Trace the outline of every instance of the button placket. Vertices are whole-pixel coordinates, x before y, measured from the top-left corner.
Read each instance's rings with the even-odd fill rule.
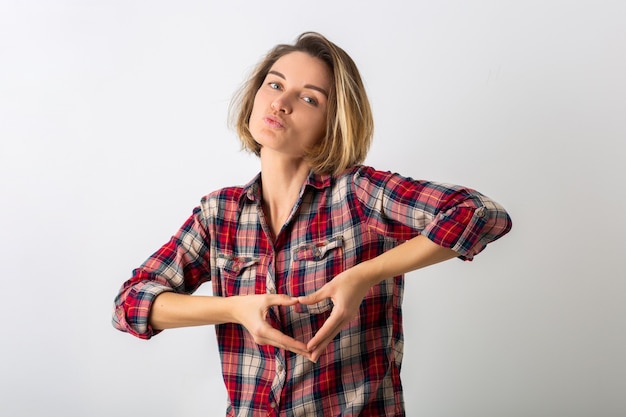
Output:
[[[281,382],[286,380],[285,363],[284,354],[283,356],[281,351],[276,355],[275,360],[275,367],[277,375]]]
[[[266,278],[266,292],[269,294],[275,294],[277,293],[275,280],[275,264],[273,256],[272,258],[269,262],[268,267]]]
[[[284,354],[282,350],[276,348],[275,363],[275,369],[276,371],[272,385],[270,398],[270,407],[273,409],[277,407],[280,396],[286,380],[286,375]]]

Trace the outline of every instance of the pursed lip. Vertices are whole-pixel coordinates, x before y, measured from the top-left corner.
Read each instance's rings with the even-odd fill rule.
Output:
[[[273,128],[284,128],[284,123],[281,119],[277,117],[272,115],[267,115],[263,120],[265,124]]]

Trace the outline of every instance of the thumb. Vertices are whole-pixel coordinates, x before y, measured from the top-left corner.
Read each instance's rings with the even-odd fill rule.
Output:
[[[316,304],[322,301],[326,298],[328,298],[329,297],[324,294],[324,288],[322,288],[310,294],[303,296],[299,296],[298,299],[299,303],[307,305]]]
[[[285,294],[271,294],[268,298],[270,304],[273,305],[289,306],[298,303],[298,298],[289,296]]]

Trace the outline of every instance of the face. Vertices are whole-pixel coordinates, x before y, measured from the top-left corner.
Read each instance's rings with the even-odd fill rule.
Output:
[[[278,152],[289,157],[302,158],[305,149],[320,141],[325,135],[326,126],[328,93],[331,87],[331,77],[330,70],[324,62],[303,52],[292,52],[278,59],[270,69],[263,83],[256,94],[249,124],[250,131],[255,141],[261,145],[261,154],[268,152]]]

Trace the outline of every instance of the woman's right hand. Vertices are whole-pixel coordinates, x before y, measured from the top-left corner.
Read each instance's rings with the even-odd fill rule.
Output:
[[[307,351],[306,344],[291,337],[272,327],[267,320],[269,309],[273,306],[292,306],[298,303],[298,298],[291,297],[283,294],[263,294],[226,297],[214,296],[200,296],[163,292],[156,299],[152,306],[149,320],[152,327],[159,330],[171,328],[229,323],[235,323],[243,325],[251,335],[256,343],[260,345],[270,345],[297,353],[311,359],[311,354]]]
[[[282,294],[258,294],[256,295],[234,296],[228,298],[232,303],[233,309],[231,313],[235,322],[244,326],[252,336],[255,342],[260,345],[270,345],[290,351],[304,356],[311,360],[311,355],[308,351],[305,343],[297,340],[283,333],[277,329],[271,326],[267,320],[268,311],[273,306],[292,306],[298,303],[298,298]]]

